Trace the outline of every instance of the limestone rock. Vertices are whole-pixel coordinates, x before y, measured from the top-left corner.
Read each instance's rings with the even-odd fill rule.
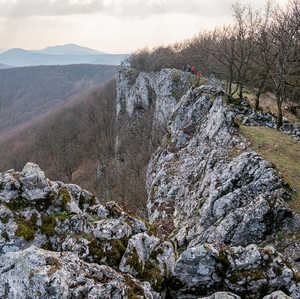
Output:
[[[259,298],[273,291],[280,289],[285,289],[290,295],[297,287],[297,279],[295,279],[295,272],[283,258],[281,254],[277,253],[275,249],[271,247],[260,248],[253,244],[246,247],[228,247],[221,245],[203,244],[201,246],[190,248],[183,252],[176,262],[174,270],[174,279],[173,288],[178,296],[189,296],[189,298],[197,298],[199,295],[212,293],[218,290],[226,290],[231,291],[243,298]]]
[[[218,292],[208,297],[203,297],[199,298],[199,299],[203,298],[201,299],[241,299],[241,297],[236,295],[232,293],[226,292]]]
[[[129,273],[135,277],[143,281],[145,280],[150,282],[154,289],[161,292],[162,290],[166,288],[166,281],[170,278],[175,262],[175,251],[172,244],[169,242],[161,242],[157,237],[148,235],[147,233],[142,233],[134,236],[129,240],[128,246],[122,258],[119,268],[123,273]]]
[[[77,253],[80,258],[88,262],[95,262],[115,267],[117,269],[128,244],[128,240],[135,234],[144,232],[148,229],[143,221],[127,214],[115,202],[109,202],[104,205],[100,204],[93,195],[77,186],[60,182],[52,182],[46,178],[43,171],[36,164],[28,163],[21,172],[12,171],[0,174],[0,255],[12,251],[18,251],[33,245],[46,249],[57,251],[69,251]]]
[[[176,104],[191,84],[191,75],[174,69],[164,69],[159,72],[146,73],[142,72],[138,72],[132,69],[123,67],[118,70],[116,81],[117,83],[117,118],[120,118],[120,113],[125,112],[130,116],[136,115],[142,111],[149,109],[152,104],[155,108],[154,117],[154,122],[166,123]]]
[[[171,118],[166,142],[157,150],[149,164],[147,174],[147,180],[148,200],[147,205],[150,222],[155,224],[164,235],[172,238],[180,248],[192,247],[205,242],[211,243],[218,242],[233,245],[246,245],[264,240],[266,236],[275,233],[280,226],[293,216],[291,211],[284,201],[290,198],[287,184],[280,176],[271,163],[266,161],[254,152],[243,152],[247,146],[245,139],[239,133],[235,124],[234,116],[220,96],[206,93],[207,87],[191,89],[178,104]]]
[[[153,291],[148,283],[142,283],[135,279],[129,275],[121,275],[111,268],[106,266],[94,264],[89,264],[82,261],[73,254],[65,252],[57,253],[46,251],[33,246],[23,251],[6,253],[5,255],[0,256],[0,297],[8,299],[25,298],[93,298],[106,299],[115,298],[148,298],[150,299],[159,298],[158,294]]]
[[[293,130],[292,135],[293,139],[297,141],[300,141],[300,123],[298,122],[299,123],[295,123],[293,127]]]
[[[96,198],[86,191],[77,186],[65,184],[61,182],[53,182],[46,178],[43,171],[36,164],[27,163],[22,172],[12,171],[0,174],[0,198],[1,214],[0,218],[1,222],[0,226],[2,241],[0,239],[0,253],[4,253],[8,251],[16,251],[27,247],[31,244],[41,247],[53,248],[57,250],[66,233],[74,234],[88,231],[88,221],[86,216],[84,216],[86,205],[92,205],[96,203]]]
[[[229,105],[230,109],[234,112],[237,118],[241,121],[243,125],[250,126],[262,126],[270,128],[276,129],[276,118],[270,113],[264,113],[263,111],[259,110],[257,110],[253,109],[246,99],[237,103],[234,103]]]
[[[281,291],[277,291],[275,292],[274,292],[271,294],[264,297],[263,299],[292,299],[292,297],[288,296]]]

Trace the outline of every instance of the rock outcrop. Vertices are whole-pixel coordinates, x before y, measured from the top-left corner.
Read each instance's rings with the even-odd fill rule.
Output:
[[[150,299],[159,298],[158,294],[152,291],[149,283],[141,283],[128,274],[123,275],[108,266],[86,263],[81,260],[75,255],[69,252],[59,253],[47,251],[32,246],[24,250],[16,252],[9,252],[4,255],[0,256],[0,298],[10,299],[23,298],[96,298],[102,299],[119,298],[145,298]]]
[[[193,295],[199,295],[212,292],[216,290],[228,290],[240,295],[243,298],[260,298],[278,289],[285,290],[290,294],[297,293],[297,281],[294,270],[284,261],[281,255],[276,252],[274,248],[270,247],[260,248],[255,245],[250,245],[246,247],[228,247],[221,245],[203,244],[201,246],[190,248],[183,252],[177,261],[174,270],[174,281],[173,285],[175,290],[176,298],[184,298],[188,296],[193,299]]]
[[[149,225],[145,222],[123,211],[115,202],[99,203],[98,199],[88,192],[75,185],[65,184],[61,182],[54,182],[46,178],[44,173],[37,164],[27,163],[21,173],[13,170],[0,174],[0,270],[0,294],[4,293],[7,298],[62,298],[158,298],[151,285],[157,290],[161,292],[167,288],[165,282],[171,275],[175,261],[175,250],[171,242],[164,242],[154,236]],[[23,274],[22,266],[27,270]],[[73,278],[73,272],[79,275]],[[139,277],[140,281],[133,277]],[[54,262],[49,264],[48,260]]]
[[[248,143],[239,131],[239,122],[248,125],[259,125],[275,128],[274,116],[260,112],[255,113],[245,104],[245,108],[228,103],[221,89],[209,84],[190,89],[181,99],[170,118],[167,134],[160,147],[152,157],[147,171],[148,213],[150,222],[155,225],[162,235],[172,240],[181,254],[175,264],[172,280],[171,295],[177,298],[196,298],[202,295],[210,295],[215,291],[230,291],[243,298],[258,298],[277,290],[284,290],[294,298],[299,298],[298,275],[286,260],[272,247],[270,256],[266,254],[271,248],[259,249],[256,244],[261,244],[268,239],[271,243],[282,228],[291,226],[294,216],[286,201],[291,198],[290,187],[270,162],[266,161],[255,152],[247,151]],[[239,260],[239,254],[244,261]],[[226,258],[230,256],[231,262]]]
[[[154,72],[150,73],[140,72],[130,68],[122,68],[118,71],[116,80],[117,86],[116,111],[118,120],[126,112],[129,117],[140,114],[139,113],[154,107],[154,114],[153,119],[155,123],[166,123],[168,120],[181,96],[186,92],[193,82],[191,74],[182,72],[175,69],[164,69],[159,72]]]
[[[271,163],[266,161],[256,153],[245,151],[247,144],[246,140],[240,135],[234,117],[234,113],[230,111],[221,96],[209,95],[202,90],[208,91],[206,87],[199,87],[188,92],[181,100],[172,116],[167,137],[150,162],[147,175],[149,221],[155,223],[165,235],[170,235],[180,248],[192,247],[207,242],[220,242],[230,245],[246,245],[262,241],[269,235],[276,232],[279,226],[293,216],[285,200],[290,198],[287,184],[273,167]]]

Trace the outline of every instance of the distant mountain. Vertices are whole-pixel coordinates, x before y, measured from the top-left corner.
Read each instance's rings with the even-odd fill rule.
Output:
[[[11,66],[4,64],[0,63],[0,69],[6,69],[11,68]]]
[[[58,55],[95,55],[104,54],[106,53],[96,50],[85,47],[79,46],[75,44],[65,44],[67,45],[62,45],[50,47],[48,47],[42,50],[36,51],[34,51],[41,54]]]
[[[116,66],[100,65],[81,65],[55,66],[46,66],[28,67],[4,69],[0,69],[0,137],[17,128],[25,125],[40,116],[68,102],[70,97],[92,87],[101,84],[115,76]]]
[[[118,65],[129,56],[126,54],[103,54],[94,50],[74,45],[66,45],[64,46],[51,47],[40,51],[31,51],[17,48],[8,50],[0,54],[0,63],[9,65],[17,67],[24,66],[54,65],[86,64],[95,64],[114,65]],[[86,54],[88,53],[94,53],[92,54]],[[99,54],[94,54],[97,52]]]

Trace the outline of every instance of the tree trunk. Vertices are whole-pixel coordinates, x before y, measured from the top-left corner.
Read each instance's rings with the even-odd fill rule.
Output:
[[[282,101],[281,96],[277,94],[277,106],[278,110],[277,119],[277,130],[279,130],[282,125],[283,121],[282,108]]]
[[[256,94],[255,103],[255,110],[258,110],[259,108],[259,104],[261,92],[260,88]]]
[[[242,101],[243,97],[243,84],[241,83],[239,87],[239,97]]]
[[[261,80],[258,90],[256,94],[255,105],[255,110],[258,110],[259,108],[260,97],[262,92],[265,85],[265,84],[267,77],[267,73],[263,78],[263,80]]]

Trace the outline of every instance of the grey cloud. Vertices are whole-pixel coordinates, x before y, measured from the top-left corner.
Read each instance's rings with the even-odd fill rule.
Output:
[[[86,2],[83,1],[79,2],[75,2],[68,0],[18,0],[14,1],[8,0],[8,2],[0,2],[0,15],[6,17],[18,17],[41,16],[48,16],[82,14],[89,14],[93,13],[98,12],[103,9],[103,1],[97,1],[97,0]]]
[[[181,14],[190,14],[209,17],[219,17],[230,14],[230,9],[234,0],[148,0],[76,0],[14,0],[0,1],[0,16],[9,17],[47,16],[62,15],[87,14],[101,13],[112,16],[137,17],[145,17],[149,16],[174,13]]]

